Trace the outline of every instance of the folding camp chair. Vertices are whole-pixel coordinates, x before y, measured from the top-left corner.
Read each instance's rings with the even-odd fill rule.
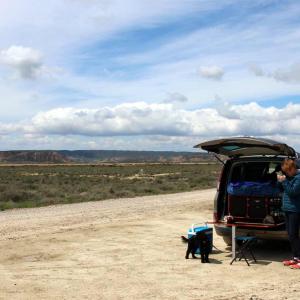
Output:
[[[245,259],[246,262],[249,267],[250,265],[246,256],[247,251],[248,252],[248,254],[249,252],[255,263],[256,261],[256,259],[253,253],[252,248],[256,243],[257,242],[257,238],[256,237],[246,236],[236,236],[235,239],[236,244],[238,244],[238,247],[237,252],[234,257],[230,263],[231,264],[235,261],[237,260],[242,261],[240,260]]]

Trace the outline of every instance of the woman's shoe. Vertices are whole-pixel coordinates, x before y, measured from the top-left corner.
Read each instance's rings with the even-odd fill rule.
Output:
[[[299,260],[296,260],[293,259],[289,260],[285,260],[282,262],[284,266],[291,266],[299,263]]]
[[[293,265],[290,265],[290,268],[295,269],[300,269],[300,263],[297,263]]]

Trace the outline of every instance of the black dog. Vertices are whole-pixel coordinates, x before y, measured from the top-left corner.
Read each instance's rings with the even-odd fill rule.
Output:
[[[201,262],[204,263],[209,263],[210,242],[207,236],[204,231],[199,231],[195,233],[197,234],[189,238],[183,237],[185,236],[181,236],[182,240],[184,243],[188,243],[188,245],[185,258],[188,259],[191,252],[193,258],[197,258],[195,255],[196,250],[200,247],[201,257]]]

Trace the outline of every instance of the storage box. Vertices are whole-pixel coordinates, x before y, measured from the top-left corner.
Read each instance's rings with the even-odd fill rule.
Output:
[[[238,196],[228,195],[228,211],[229,215],[235,217],[239,217],[246,218],[248,214],[247,213],[247,197],[243,196]]]
[[[245,196],[238,196],[228,195],[228,214],[233,217],[234,220],[239,221],[243,221],[262,222],[265,217],[269,214],[269,197]]]
[[[211,228],[206,225],[199,226],[199,225],[194,224],[189,228],[188,233],[188,238],[189,238],[193,236],[197,234],[196,233],[200,231],[204,231],[208,238],[210,242],[210,253],[212,252],[213,244],[213,228]],[[196,254],[201,254],[201,249],[197,249]]]

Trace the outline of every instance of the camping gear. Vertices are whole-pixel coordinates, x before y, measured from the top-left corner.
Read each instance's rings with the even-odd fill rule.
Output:
[[[229,195],[242,196],[254,196],[267,197],[265,196],[275,197],[279,195],[280,191],[276,184],[277,183],[271,182],[273,181],[263,182],[241,181],[239,182],[230,182],[227,186],[227,191]]]
[[[242,217],[242,218],[247,216],[247,197],[235,196],[228,195],[228,211],[230,216],[235,217]]]
[[[237,252],[235,253],[234,257],[230,263],[231,266],[235,260],[236,261],[239,260],[240,262],[243,258],[245,260],[248,266],[250,266],[249,262],[247,258],[246,253],[249,253],[255,262],[257,262],[252,250],[253,246],[256,244],[257,240],[257,238],[253,236],[236,236],[235,239],[235,241],[238,246]]]
[[[228,216],[230,216],[233,222],[239,221],[242,222],[246,222],[271,223],[276,224],[281,223],[284,219],[284,215],[281,209],[281,199],[278,197],[269,197],[247,196],[242,196],[228,195]],[[268,222],[271,216],[273,222]],[[266,220],[267,215],[270,217]]]
[[[266,216],[268,212],[267,209],[267,202],[265,198],[260,198],[254,197],[256,198],[252,198],[248,199],[248,214],[249,218],[258,219],[264,219]]]
[[[197,232],[204,231],[208,238],[210,242],[210,253],[212,252],[213,244],[213,228],[207,226],[209,225],[205,224],[203,225],[201,222],[202,226],[199,226],[199,222],[198,224],[192,224],[188,231],[188,238],[193,237],[191,236],[196,235]],[[198,254],[201,254],[201,249],[198,248],[196,252],[194,253]]]

